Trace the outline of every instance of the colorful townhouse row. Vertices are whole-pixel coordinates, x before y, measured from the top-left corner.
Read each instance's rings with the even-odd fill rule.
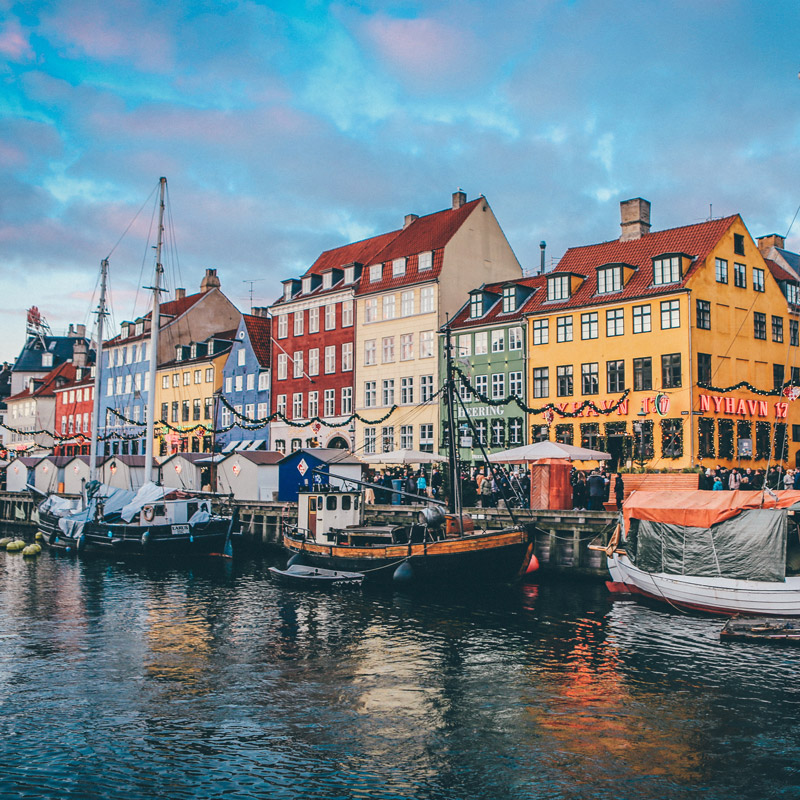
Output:
[[[311,446],[352,449],[357,455],[404,448],[433,452],[447,449],[442,397],[445,331],[448,327],[459,380],[457,405],[459,455],[464,462],[479,463],[491,452],[545,439],[607,450],[614,466],[629,463],[667,469],[717,464],[762,467],[771,459],[798,463],[800,423],[789,381],[798,377],[800,259],[774,234],[754,240],[738,215],[660,231],[650,229],[650,204],[641,197],[621,203],[620,234],[606,242],[569,249],[553,270],[526,277],[486,199],[456,191],[447,209],[424,216],[409,214],[397,230],[323,252],[303,274],[284,280],[281,295],[271,306],[242,315],[224,295],[215,270],[207,270],[197,294],[181,291],[162,305],[156,388],[157,454],[269,449],[288,452]],[[45,429],[65,438],[56,445],[65,454],[86,451],[92,398],[87,368],[63,354],[48,376],[33,379],[8,400],[12,448],[47,448]],[[143,453],[150,314],[122,324],[119,334],[104,344],[100,421],[101,454]],[[45,412],[45,397],[52,397],[52,412]]]

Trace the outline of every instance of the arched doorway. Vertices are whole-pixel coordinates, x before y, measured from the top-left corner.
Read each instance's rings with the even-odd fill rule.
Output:
[[[326,445],[330,448],[341,449],[349,449],[349,445],[346,439],[340,436],[336,436]]]

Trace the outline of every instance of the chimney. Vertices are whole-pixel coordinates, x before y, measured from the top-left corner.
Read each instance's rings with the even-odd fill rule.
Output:
[[[76,338],[73,344],[73,364],[77,367],[82,368],[88,366],[88,346],[84,338]]]
[[[404,219],[403,229],[405,229],[416,220],[420,217],[415,214],[407,214]]]
[[[540,258],[540,274],[545,274],[545,261],[546,241],[542,240],[539,245],[541,253]]]
[[[460,188],[452,194],[452,208],[455,209],[461,208],[466,202],[466,195]]]
[[[77,336],[81,338],[85,338],[86,334],[86,324],[77,324],[75,329]]]
[[[180,287],[175,289],[175,300],[183,300],[186,296],[186,288]]]
[[[770,234],[757,238],[758,247],[760,252],[764,255],[766,255],[772,247],[784,249],[785,245],[785,237],[778,234]]]
[[[69,326],[67,334],[68,337],[73,337],[76,335],[74,329],[74,327],[72,323],[70,323]]]
[[[215,288],[220,288],[221,284],[219,279],[217,276],[217,270],[215,269],[207,268],[203,279],[200,286],[201,292],[205,293]]]
[[[650,229],[650,202],[641,198],[634,198],[620,203],[621,221],[621,230],[620,241],[636,240],[649,233]]]
[[[267,318],[269,315],[267,307],[251,307],[251,316],[262,317]]]

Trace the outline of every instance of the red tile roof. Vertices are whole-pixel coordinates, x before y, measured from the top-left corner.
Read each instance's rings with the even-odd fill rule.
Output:
[[[271,335],[272,319],[269,317],[256,316],[244,314],[243,319],[255,355],[260,366],[266,368],[270,368]]]
[[[534,276],[484,285],[481,289],[498,295],[497,299],[485,314],[476,318],[470,317],[470,304],[469,300],[457,313],[450,324],[453,329],[459,329],[485,326],[491,324],[500,324],[522,319],[527,311],[532,308],[537,297],[545,291],[546,283],[546,276]],[[532,290],[531,294],[524,298],[519,307],[511,312],[502,312],[502,299],[503,287],[512,284],[525,287]]]
[[[637,239],[626,241],[615,240],[598,244],[568,249],[554,270],[544,277],[560,273],[571,273],[584,276],[584,280],[569,299],[562,301],[546,301],[546,291],[537,292],[533,310],[539,312],[603,304],[610,302],[671,292],[684,286],[696,267],[705,260],[724,234],[739,217],[735,215],[697,224],[649,233]],[[683,253],[692,257],[692,263],[680,282],[663,285],[653,285],[652,259],[660,254]],[[597,268],[604,265],[620,263],[636,268],[621,292],[597,295]]]
[[[46,374],[42,380],[42,384],[39,388],[32,392],[28,389],[6,398],[6,403],[18,400],[28,399],[36,397],[54,396],[55,386],[63,381],[68,382],[74,382],[76,366],[71,362],[64,362]]]
[[[778,281],[790,281],[794,283],[798,283],[796,276],[788,271],[776,262],[770,259],[766,258],[764,259],[774,278]]]
[[[160,305],[160,329],[176,318],[183,314],[205,296],[209,292],[200,292],[195,294],[165,302]],[[149,327],[145,326],[145,330],[142,334],[123,337],[121,333],[105,342],[104,347],[120,345],[138,341],[150,337]],[[150,321],[152,316],[152,309],[141,318]]]

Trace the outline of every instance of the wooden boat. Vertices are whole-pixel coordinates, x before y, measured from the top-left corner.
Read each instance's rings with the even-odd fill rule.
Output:
[[[623,506],[623,518],[606,551],[611,580],[607,584],[610,591],[641,595],[673,606],[715,613],[791,617],[800,616],[800,539],[796,511],[800,510],[800,491],[761,492],[757,491],[713,492],[682,491],[678,492],[633,492]]]
[[[781,644],[800,644],[800,620],[793,618],[737,618],[729,619],[719,634],[722,640],[743,641],[766,642]]]
[[[305,588],[325,588],[360,587],[365,577],[363,573],[339,571],[305,566],[297,564],[293,564],[283,571],[273,566],[268,569],[274,579],[289,585]]]

